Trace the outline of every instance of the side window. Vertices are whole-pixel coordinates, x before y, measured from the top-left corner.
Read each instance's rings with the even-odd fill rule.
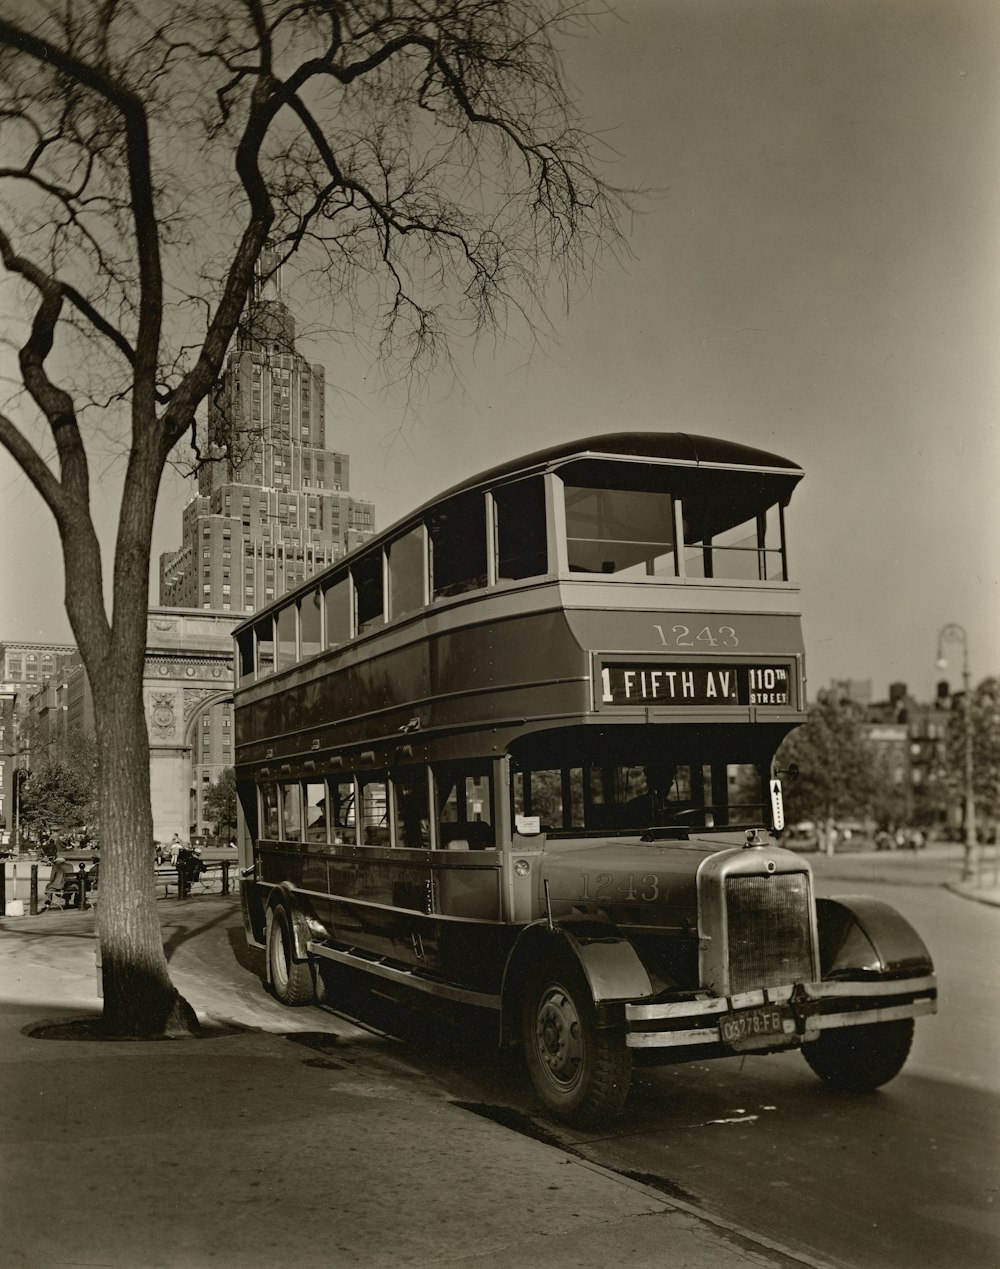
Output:
[[[263,619],[253,627],[253,631],[256,655],[257,677],[261,678],[271,674],[274,669],[274,636],[272,620],[270,616]]]
[[[356,842],[355,797],[355,789],[353,779],[331,780],[327,781],[328,799],[326,815],[329,825],[329,840],[336,844],[352,844]]]
[[[763,563],[762,576],[767,580],[787,580],[784,544],[783,524],[784,520],[782,508],[779,504],[774,504],[764,513],[763,534]]]
[[[351,588],[349,575],[344,574],[325,588],[323,594],[326,611],[326,641],[328,647],[338,647],[351,639]]]
[[[487,546],[485,498],[481,492],[473,491],[450,500],[429,514],[428,523],[431,543],[433,598],[450,596],[485,587],[487,583]]]
[[[390,611],[392,621],[425,606],[425,574],[426,552],[424,527],[421,525],[409,533],[391,543],[386,552],[388,574]]]
[[[386,780],[384,775],[358,777],[359,804],[360,809],[361,844],[387,846],[391,844],[388,814],[388,790]]]
[[[254,632],[251,628],[242,632],[237,638],[237,648],[239,683],[251,683],[255,677],[254,648]]]
[[[544,478],[538,476],[513,483],[494,490],[493,497],[496,515],[497,551],[497,580],[512,580],[545,575],[548,571]]]
[[[435,787],[438,817],[438,843],[441,848],[455,850],[488,848],[495,846],[495,837],[492,821],[492,784],[489,766],[476,764],[472,766],[450,766],[435,770]]]
[[[303,786],[306,834],[306,840],[320,842],[328,841],[327,828],[328,824],[326,788],[324,782],[320,781],[307,781]]]
[[[356,626],[358,634],[365,634],[382,626],[385,621],[381,551],[375,551],[355,564],[352,570],[356,595]]]
[[[430,843],[430,814],[429,791],[426,768],[419,768],[410,773],[394,776],[393,783],[396,818],[396,846],[410,848],[427,848]]]
[[[322,650],[321,631],[321,595],[318,588],[299,599],[299,622],[301,653],[303,659],[317,655]]]
[[[301,787],[298,782],[290,782],[278,786],[281,808],[281,840],[301,840],[302,826]]]
[[[525,813],[539,818],[543,829],[559,829],[563,822],[563,804],[561,772],[557,769],[531,771],[526,788],[529,801],[529,806]]]
[[[261,836],[267,840],[278,840],[280,833],[278,786],[272,783],[268,783],[259,786],[260,798],[260,814]]]
[[[278,611],[275,624],[276,638],[277,663],[276,667],[279,672],[294,665],[296,661],[296,605],[289,604]]]

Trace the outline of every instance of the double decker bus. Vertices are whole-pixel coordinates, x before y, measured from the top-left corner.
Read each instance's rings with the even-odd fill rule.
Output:
[[[873,1089],[895,1076],[907,1058],[916,1016],[935,1011],[936,988],[931,957],[912,927],[888,905],[865,898],[816,899],[808,861],[779,845],[783,819],[774,755],[783,738],[805,719],[805,678],[797,587],[789,580],[785,512],[802,470],[784,458],[727,441],[677,433],[603,435],[541,451],[458,484],[247,620],[236,630],[235,726],[244,920],[249,943],[264,949],[270,989],[289,1006],[336,992],[338,966],[350,966],[409,999],[492,1011],[503,1044],[521,1044],[536,1092],[549,1113],[580,1125],[598,1124],[623,1108],[633,1060],[674,1062],[798,1048],[821,1079],[844,1089]]]

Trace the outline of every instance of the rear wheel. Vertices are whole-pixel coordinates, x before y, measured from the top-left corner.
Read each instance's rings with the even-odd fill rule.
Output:
[[[816,1074],[831,1087],[847,1092],[864,1092],[873,1090],[892,1080],[903,1067],[911,1047],[914,1025],[912,1017],[884,1022],[822,1031],[818,1039],[802,1046],[803,1056]]]
[[[296,1006],[311,1003],[315,995],[312,973],[309,961],[295,961],[290,914],[284,906],[280,905],[273,909],[267,935],[267,954],[270,983],[275,996],[285,1005]]]
[[[620,1032],[598,1029],[592,993],[581,970],[573,964],[551,961],[542,964],[530,977],[523,1001],[522,1032],[527,1064],[536,1091],[550,1113],[558,1118],[582,1127],[594,1126],[620,1112],[628,1095],[632,1060]]]

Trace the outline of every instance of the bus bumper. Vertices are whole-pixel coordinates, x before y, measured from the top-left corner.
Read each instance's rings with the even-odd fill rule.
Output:
[[[764,1051],[795,1047],[818,1038],[821,1030],[883,1022],[936,1013],[937,986],[934,974],[900,980],[828,981],[774,987],[727,997],[702,998],[661,1003],[625,1005],[626,1043],[630,1048],[649,1049],[711,1045],[722,1046],[727,1052]]]

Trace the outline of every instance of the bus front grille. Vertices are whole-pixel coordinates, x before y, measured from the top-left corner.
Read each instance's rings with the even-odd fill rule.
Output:
[[[807,873],[788,873],[769,875],[739,875],[727,877],[725,884],[728,936],[729,982],[731,994],[814,979],[815,975],[812,959],[810,883]]]

